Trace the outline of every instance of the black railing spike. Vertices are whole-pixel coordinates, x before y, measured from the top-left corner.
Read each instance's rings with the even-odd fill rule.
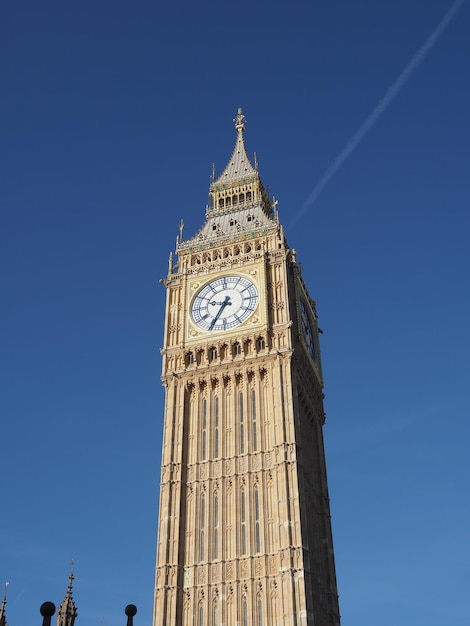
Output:
[[[51,602],[44,602],[40,608],[40,612],[43,618],[42,626],[51,626],[51,618],[54,614],[56,609],[55,605]]]
[[[130,604],[125,607],[125,613],[127,616],[127,626],[133,626],[133,618],[136,614],[137,612],[137,608],[134,604]]]

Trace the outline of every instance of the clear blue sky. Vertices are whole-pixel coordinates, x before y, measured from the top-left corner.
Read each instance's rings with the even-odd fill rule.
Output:
[[[80,624],[125,624],[124,605],[138,604],[137,626],[151,624],[163,397],[159,379],[165,293],[158,281],[165,275],[181,217],[188,237],[202,225],[212,163],[221,172],[236,141],[232,120],[241,105],[247,118],[246,141],[249,153],[257,152],[261,175],[276,197],[290,245],[297,249],[311,295],[317,300],[322,336],[327,418],[325,432],[341,612],[344,626],[435,626],[469,621],[469,444],[470,98],[470,3],[462,0],[455,14],[369,126],[363,126],[453,5],[452,0],[322,0],[237,4],[221,2],[18,1],[3,3],[0,16],[1,102],[1,391],[0,584],[10,581],[7,615],[11,626],[40,624],[39,605],[47,599],[59,604],[66,590],[70,559],[75,556],[75,594]],[[337,158],[340,164],[312,205],[304,204]],[[364,136],[343,162],[341,156],[362,126]]]

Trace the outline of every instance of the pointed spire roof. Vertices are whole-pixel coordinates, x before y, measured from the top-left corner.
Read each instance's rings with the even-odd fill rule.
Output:
[[[196,243],[199,247],[205,245],[212,246],[226,240],[242,237],[248,233],[252,236],[257,232],[265,232],[269,229],[278,227],[277,213],[273,211],[273,205],[259,175],[255,156],[255,167],[250,161],[247,154],[244,141],[245,117],[240,107],[234,120],[237,133],[235,145],[231,158],[220,176],[215,180],[214,172],[212,175],[209,196],[209,203],[206,207],[206,220],[202,227],[196,235],[190,239],[183,241],[181,228],[177,243],[176,250],[178,254],[192,247]]]
[[[72,568],[70,573],[67,591],[64,599],[60,605],[57,614],[57,626],[73,626],[77,615],[77,610],[73,598],[73,579],[74,581],[73,569],[74,559],[72,559]]]
[[[237,136],[235,146],[231,157],[223,172],[213,184],[215,186],[221,184],[230,184],[237,183],[248,176],[257,175],[257,171],[252,165],[247,155],[244,140],[245,118],[240,107],[234,120]]]
[[[7,591],[9,584],[10,583],[6,582],[4,588],[4,592],[2,601],[0,607],[0,626],[7,626],[6,615],[5,608],[7,600],[6,601]]]

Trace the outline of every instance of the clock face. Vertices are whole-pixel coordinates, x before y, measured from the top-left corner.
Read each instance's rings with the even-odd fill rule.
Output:
[[[305,343],[309,354],[311,358],[315,361],[315,353],[314,334],[310,316],[308,312],[307,306],[305,302],[301,299],[299,302],[300,316],[300,324],[301,330],[303,337]]]
[[[254,284],[246,278],[238,276],[225,276],[207,283],[196,295],[191,306],[191,313],[193,321],[202,329],[208,331],[224,331],[234,328],[249,318],[254,311],[258,303],[258,292]]]

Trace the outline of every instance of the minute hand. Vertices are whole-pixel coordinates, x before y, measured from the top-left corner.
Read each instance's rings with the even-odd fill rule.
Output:
[[[214,327],[222,312],[227,305],[231,305],[230,298],[230,296],[226,296],[224,302],[222,302],[220,308],[211,323],[208,330],[212,330]]]

